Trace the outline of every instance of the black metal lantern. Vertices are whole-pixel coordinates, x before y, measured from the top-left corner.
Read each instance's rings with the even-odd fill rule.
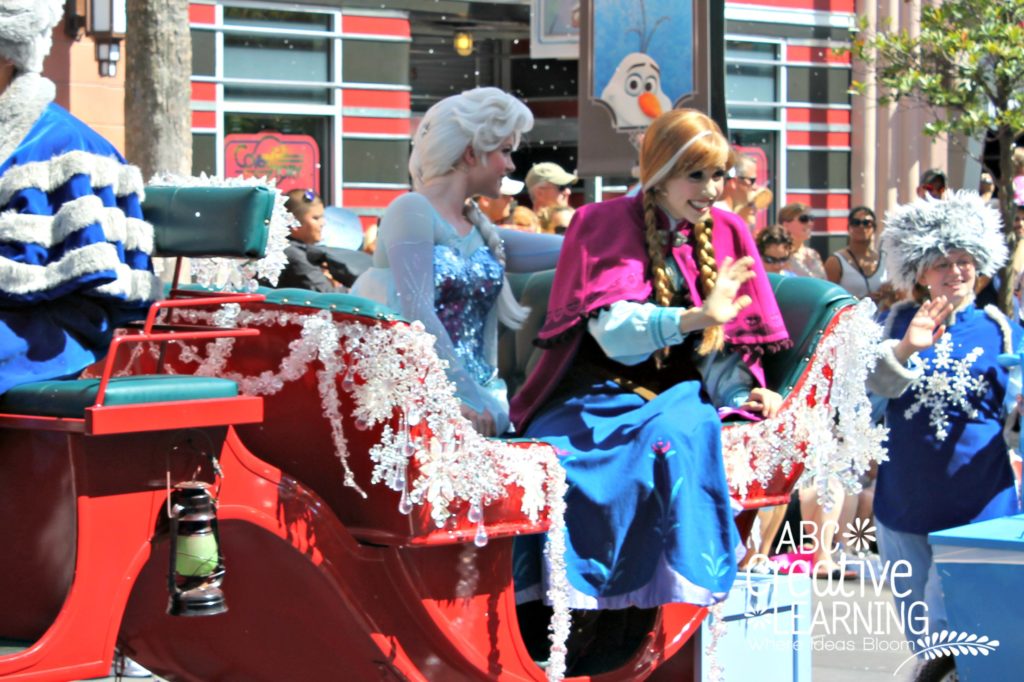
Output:
[[[170,596],[167,613],[171,615],[190,616],[216,615],[227,611],[225,599],[220,587],[225,571],[221,553],[215,502],[206,484],[196,481],[178,484],[171,492],[168,512],[170,541],[168,585]]]

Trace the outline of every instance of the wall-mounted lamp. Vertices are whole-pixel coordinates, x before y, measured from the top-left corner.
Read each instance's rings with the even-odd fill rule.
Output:
[[[65,0],[65,33],[74,40],[80,40],[83,34],[93,37],[96,48],[96,56],[100,75],[104,77],[116,76],[118,63],[121,56],[121,41],[125,38],[127,18],[125,0]]]
[[[471,34],[467,32],[457,32],[454,37],[453,44],[455,51],[459,56],[466,57],[472,55],[474,42]]]

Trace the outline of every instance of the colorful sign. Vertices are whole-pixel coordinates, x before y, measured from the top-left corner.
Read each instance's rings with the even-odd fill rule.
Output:
[[[263,131],[255,134],[230,134],[225,137],[225,176],[230,177],[264,177],[276,179],[279,190],[285,192],[294,188],[312,189],[320,195],[320,156],[318,146],[314,138],[308,135],[292,135]]]

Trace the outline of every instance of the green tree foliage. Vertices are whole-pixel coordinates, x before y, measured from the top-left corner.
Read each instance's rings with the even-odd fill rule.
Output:
[[[860,29],[852,48],[854,58],[865,63],[877,84],[878,101],[883,104],[904,99],[916,100],[932,108],[932,120],[925,125],[923,133],[933,137],[946,133],[959,133],[972,138],[993,134],[999,145],[999,190],[1005,230],[1011,245],[1016,241],[1012,233],[1013,218],[1012,155],[1015,136],[1024,130],[1024,0],[944,0],[940,5],[922,5],[919,36],[912,36],[906,31],[894,31],[882,26],[873,34],[868,33],[866,18],[859,18]],[[865,83],[853,82],[854,91],[863,94]],[[1009,303],[1008,292],[1001,292],[1001,303]]]

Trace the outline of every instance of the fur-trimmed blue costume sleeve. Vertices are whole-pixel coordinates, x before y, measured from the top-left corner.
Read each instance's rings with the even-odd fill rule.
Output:
[[[0,392],[23,382],[75,374],[104,354],[113,326],[141,315],[162,290],[152,271],[153,230],[142,218],[140,205],[144,186],[138,169],[129,165],[111,144],[53,101],[54,84],[34,73],[19,74],[0,97],[0,250]]]

